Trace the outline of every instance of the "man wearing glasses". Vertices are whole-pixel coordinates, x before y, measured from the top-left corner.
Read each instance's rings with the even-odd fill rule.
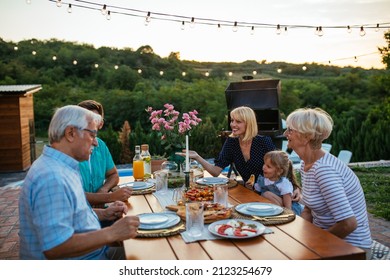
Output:
[[[20,259],[124,259],[123,247],[111,247],[107,246],[136,236],[139,223],[139,218],[135,216],[124,216],[127,212],[127,207],[123,202],[117,201],[105,209],[92,209],[85,196],[79,171],[79,162],[88,160],[93,148],[97,146],[97,128],[101,120],[100,116],[78,106],[70,105],[57,109],[49,125],[49,145],[45,146],[41,155],[32,165],[23,183],[19,199],[20,239]],[[122,217],[110,226],[102,229],[100,224],[102,220],[111,221],[115,220],[119,217]]]

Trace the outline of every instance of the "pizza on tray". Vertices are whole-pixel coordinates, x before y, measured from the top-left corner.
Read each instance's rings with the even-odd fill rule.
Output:
[[[230,208],[226,208],[222,205],[217,203],[209,203],[205,202],[204,205],[204,223],[208,224],[216,221],[230,218],[232,214],[232,209]],[[186,210],[185,206],[171,205],[167,205],[166,208],[173,211],[177,211],[178,216],[182,217],[180,218],[185,221],[186,217]]]

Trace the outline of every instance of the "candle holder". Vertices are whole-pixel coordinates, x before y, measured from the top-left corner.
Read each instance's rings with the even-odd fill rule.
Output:
[[[184,171],[185,177],[185,187],[186,191],[190,189],[190,172],[188,171]]]

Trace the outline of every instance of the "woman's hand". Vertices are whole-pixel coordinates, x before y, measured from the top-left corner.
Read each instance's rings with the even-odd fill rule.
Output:
[[[292,201],[299,202],[301,199],[301,190],[298,188],[297,188],[293,191],[292,200]]]

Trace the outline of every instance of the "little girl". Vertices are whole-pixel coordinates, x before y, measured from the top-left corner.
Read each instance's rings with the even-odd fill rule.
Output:
[[[301,206],[299,203],[292,201],[292,196],[294,187],[300,187],[296,179],[292,163],[289,159],[287,153],[283,151],[271,151],[265,154],[264,159],[263,171],[264,177],[260,175],[254,187],[255,191],[259,193],[264,197],[268,199],[273,203],[286,208],[291,209],[298,215],[300,215],[302,210]]]

